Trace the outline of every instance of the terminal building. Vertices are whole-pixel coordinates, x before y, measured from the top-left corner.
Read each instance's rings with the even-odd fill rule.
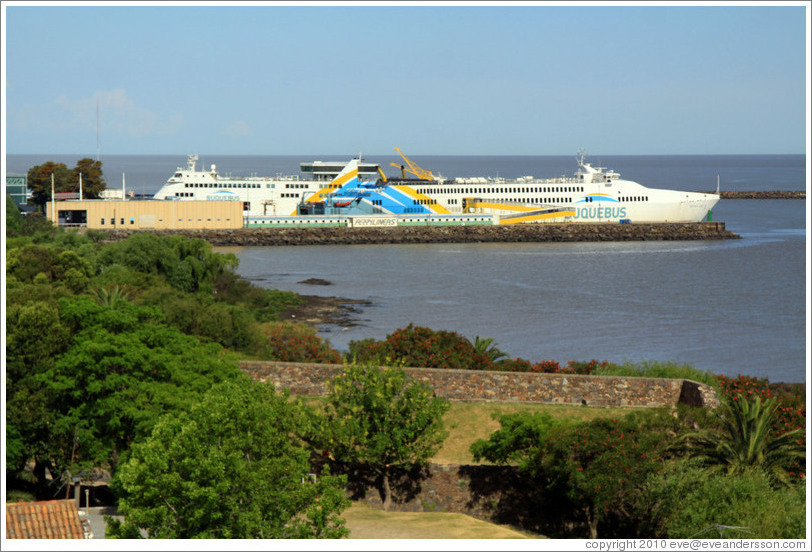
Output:
[[[80,227],[99,230],[122,229],[238,229],[244,226],[242,202],[233,201],[177,201],[155,200],[58,200],[46,204],[45,214],[54,225],[64,227]]]

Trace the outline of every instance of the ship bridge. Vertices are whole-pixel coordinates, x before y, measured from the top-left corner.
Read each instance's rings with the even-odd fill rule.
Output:
[[[347,163],[342,161],[329,162],[319,161],[299,164],[302,173],[312,173],[314,180],[321,181],[331,181],[336,178],[347,165]],[[373,180],[377,179],[380,169],[380,164],[363,162],[358,162],[358,175],[364,179]]]

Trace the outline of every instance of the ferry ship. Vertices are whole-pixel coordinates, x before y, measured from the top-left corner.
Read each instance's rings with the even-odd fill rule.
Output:
[[[302,201],[325,189],[337,188],[340,182],[336,177],[340,174],[346,174],[349,163],[316,161],[300,164],[301,172],[313,174],[310,179],[299,175],[278,175],[274,177],[251,176],[247,177],[225,176],[219,173],[215,164],[211,164],[209,170],[196,168],[200,156],[194,154],[188,155],[186,167],[177,167],[175,172],[152,198],[158,200],[195,200],[240,201],[243,205],[243,215],[248,218],[266,216],[295,216]],[[366,163],[357,158],[352,165],[353,177],[367,180],[383,176],[378,164]]]
[[[242,201],[246,217],[329,215],[373,215],[394,216],[476,214],[492,215],[494,224],[554,222],[698,222],[708,217],[721,196],[717,194],[646,188],[641,184],[620,178],[620,173],[587,163],[583,151],[576,158],[578,165],[573,177],[542,179],[526,176],[515,179],[495,178],[462,178],[448,179],[432,175],[426,179],[388,179],[377,164],[363,162],[360,156],[344,165],[315,163],[301,165],[302,171],[313,173],[315,178],[308,180],[295,176],[271,178],[227,178],[219,176],[213,164],[210,171],[196,171],[197,156],[190,156],[186,169],[179,169],[154,197],[158,199],[228,199]]]

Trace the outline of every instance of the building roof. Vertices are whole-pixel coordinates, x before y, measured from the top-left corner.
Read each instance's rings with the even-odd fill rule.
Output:
[[[11,539],[86,539],[90,528],[86,520],[80,519],[78,509],[74,499],[34,502],[6,503],[6,538]]]

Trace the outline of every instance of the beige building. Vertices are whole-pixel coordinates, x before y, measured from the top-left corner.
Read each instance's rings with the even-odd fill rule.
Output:
[[[166,200],[72,200],[46,203],[46,215],[56,225],[64,227],[85,227],[91,229],[236,229],[243,227],[243,203],[238,201],[188,201]]]

